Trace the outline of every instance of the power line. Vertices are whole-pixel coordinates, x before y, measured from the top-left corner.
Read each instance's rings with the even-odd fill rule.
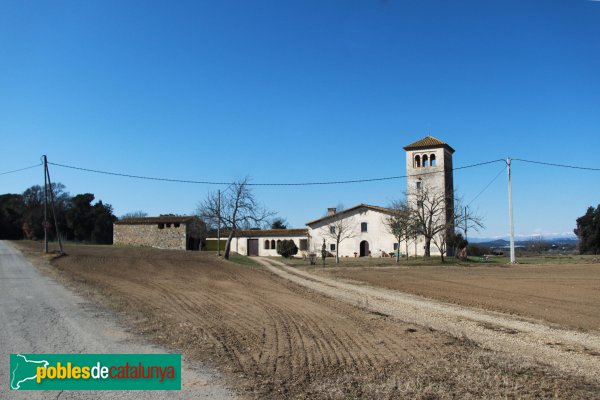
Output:
[[[138,179],[179,183],[195,184],[218,185],[230,185],[232,182],[203,181],[176,179],[137,175],[99,170],[68,165],[50,162],[48,164],[60,167],[89,172],[107,175]],[[437,173],[442,173],[446,171],[442,170],[440,171],[430,171],[417,174],[386,177],[335,181],[311,182],[285,183],[247,183],[248,186],[305,186],[328,185],[372,182],[403,179],[412,176],[419,176]],[[505,161],[504,159],[499,159],[453,168],[454,171],[464,169]]]
[[[514,161],[518,161],[535,164],[558,167],[566,168],[583,170],[600,171],[600,168],[585,167],[561,164],[544,162],[528,160],[516,158],[511,159]]]
[[[41,163],[27,167],[22,168],[10,171],[8,171],[0,173],[0,175],[4,175],[18,172],[34,168],[44,165]]]
[[[504,167],[503,167],[493,179],[467,204],[467,208],[470,205],[480,196],[498,179],[505,170]]]

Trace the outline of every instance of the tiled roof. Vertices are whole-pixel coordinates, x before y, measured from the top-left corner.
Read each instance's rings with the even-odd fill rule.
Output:
[[[423,149],[432,148],[443,147],[447,149],[454,154],[454,149],[446,143],[438,139],[431,136],[427,136],[415,142],[404,147],[404,150],[410,150]]]
[[[298,229],[279,229],[257,230],[242,230],[237,232],[237,237],[275,237],[279,236],[284,237],[289,237],[308,236],[308,229],[304,228],[300,228]],[[221,239],[226,239],[230,232],[224,229],[221,233]],[[208,236],[210,238],[216,238],[216,232],[210,232]]]
[[[388,208],[377,206],[365,204],[359,204],[359,205],[343,210],[331,215],[327,215],[323,217],[307,222],[306,225],[310,225],[327,219],[332,218],[346,214],[360,208],[365,208],[380,212],[387,214],[390,214],[394,212],[394,210]]]
[[[195,218],[192,216],[161,216],[157,217],[130,218],[122,220],[116,221],[115,224],[120,225],[143,225],[147,224],[170,223],[187,223]]]

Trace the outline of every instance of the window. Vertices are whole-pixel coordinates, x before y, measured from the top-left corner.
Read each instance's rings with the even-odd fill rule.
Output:
[[[428,157],[427,155],[423,155],[423,159],[422,157],[423,163],[423,167],[428,167]]]
[[[421,200],[417,201],[417,204],[418,208],[423,208],[423,201],[419,201]]]
[[[264,249],[268,250],[270,247],[270,242],[269,240],[265,240],[264,243]]]
[[[176,228],[180,227],[180,223],[174,223],[174,227]]]
[[[276,249],[276,244],[275,240],[271,240],[271,249]]]
[[[336,233],[336,229],[335,226],[330,226],[329,229],[331,234],[335,234]]]
[[[367,232],[367,224],[366,222],[362,222],[361,225],[361,232]]]
[[[397,251],[399,247],[399,243],[394,243],[394,251]]]
[[[422,189],[422,180],[421,182],[420,180],[416,182],[416,187],[418,190]]]
[[[172,227],[171,226],[171,223],[167,223],[166,226],[168,228]]]
[[[299,250],[302,251],[307,251],[308,249],[308,240],[306,239],[300,239],[299,245],[300,244]]]
[[[421,165],[421,159],[419,155],[416,155],[414,161],[414,166],[415,168],[419,168]]]
[[[330,251],[335,251],[336,247],[336,244],[330,244]]]
[[[435,154],[431,154],[430,157],[430,164],[432,167],[436,166],[436,158]]]
[[[164,229],[164,223],[159,223],[158,225],[158,229]]]

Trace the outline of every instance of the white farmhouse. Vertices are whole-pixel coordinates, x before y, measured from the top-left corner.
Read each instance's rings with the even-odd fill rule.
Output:
[[[306,223],[308,229],[270,230],[240,231],[233,239],[231,249],[241,254],[253,256],[277,256],[275,247],[278,240],[294,240],[299,249],[299,254],[311,252],[320,253],[324,241],[328,252],[336,254],[336,241],[330,233],[337,226],[343,225],[347,230],[346,238],[339,244],[339,257],[386,257],[398,251],[411,255],[424,255],[424,240],[421,236],[407,242],[398,243],[394,236],[388,232],[385,221],[392,211],[388,208],[365,204],[361,204],[344,210],[329,208],[325,216]],[[411,208],[421,207],[418,203],[419,193],[426,187],[432,194],[443,196],[445,212],[441,213],[441,218],[452,218],[454,197],[452,157],[454,149],[442,141],[431,136],[428,136],[404,147],[406,154],[406,186],[407,202]],[[439,254],[438,250],[432,245],[430,254]],[[206,240],[217,240],[213,237]]]
[[[306,223],[309,228],[309,235],[313,246],[312,251],[320,250],[325,241],[326,250],[332,254],[336,254],[336,230],[346,230],[341,234],[345,237],[339,244],[339,256],[344,257],[362,257],[366,256],[385,257],[398,250],[398,244],[393,235],[389,233],[385,224],[385,218],[389,216],[391,209],[365,204],[360,204],[351,208],[345,209],[338,212],[335,208],[329,208],[326,216]]]

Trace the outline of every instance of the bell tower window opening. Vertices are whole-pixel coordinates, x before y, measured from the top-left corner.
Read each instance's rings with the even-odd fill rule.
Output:
[[[414,167],[417,168],[421,167],[421,159],[420,155],[416,155],[414,159]]]
[[[436,166],[436,158],[435,154],[431,154],[430,157],[430,164],[432,167]]]
[[[427,167],[429,166],[428,163],[428,157],[427,155],[423,155],[422,159],[423,161],[422,160],[423,164],[423,167]]]

